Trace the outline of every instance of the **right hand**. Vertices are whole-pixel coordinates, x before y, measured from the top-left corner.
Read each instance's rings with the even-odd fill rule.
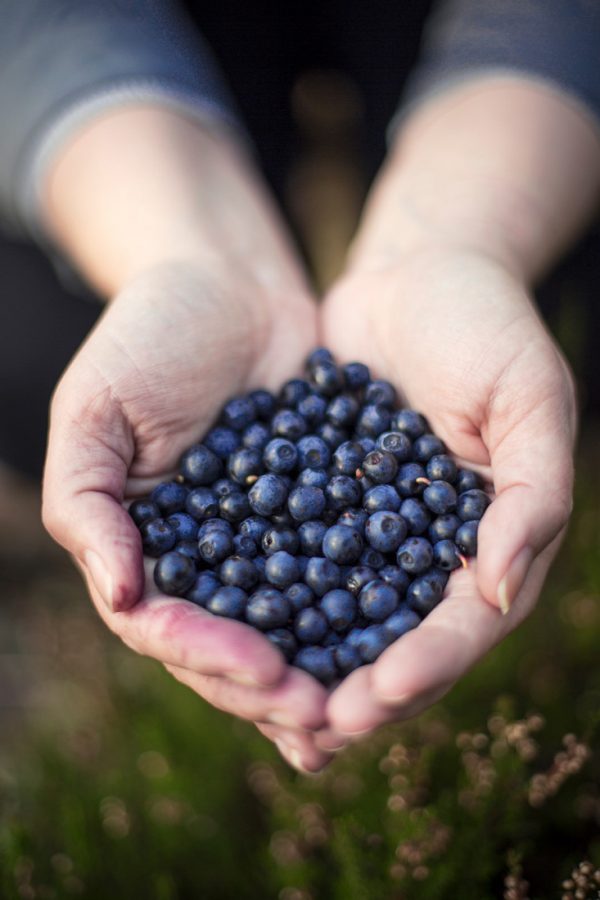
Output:
[[[182,452],[203,435],[228,397],[262,385],[276,387],[295,373],[315,339],[315,309],[309,297],[300,295],[268,296],[247,271],[228,271],[216,277],[188,263],[161,266],[134,279],[116,297],[61,379],[52,402],[51,425],[44,483],[44,523],[55,539],[72,553],[83,572],[98,612],[109,628],[138,653],[157,658],[179,679],[219,708],[256,722],[310,729],[321,726],[326,695],[324,689],[302,671],[288,667],[282,657],[261,634],[240,622],[216,618],[186,600],[160,596],[151,578],[152,565],[144,572],[140,534],[122,504],[172,475]],[[299,738],[302,749],[306,745],[305,764],[320,764],[320,754]]]

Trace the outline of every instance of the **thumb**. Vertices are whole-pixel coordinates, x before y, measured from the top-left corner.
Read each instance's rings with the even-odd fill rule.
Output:
[[[130,608],[141,596],[144,582],[142,552],[140,534],[122,504],[128,467],[133,455],[133,438],[120,408],[107,389],[85,405],[70,386],[72,378],[59,387],[52,405],[51,424],[44,476],[42,518],[47,529],[57,542],[74,555],[111,611],[119,611]]]
[[[575,430],[575,405],[573,388],[566,365],[555,354],[553,375],[542,378],[523,378],[517,370],[495,396],[491,406],[488,421],[490,455],[496,497],[486,512],[480,527],[477,570],[478,586],[486,599],[507,613],[522,585],[532,561],[564,528],[572,510],[573,464],[572,455]]]

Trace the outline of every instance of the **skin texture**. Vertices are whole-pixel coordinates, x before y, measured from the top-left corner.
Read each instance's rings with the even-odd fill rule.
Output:
[[[217,706],[254,721],[296,769],[316,771],[348,740],[388,722],[417,714],[449,690],[455,681],[532,611],[570,513],[575,410],[573,383],[565,362],[539,318],[530,297],[531,284],[579,231],[593,210],[600,181],[598,139],[593,127],[568,98],[519,77],[469,83],[421,105],[403,124],[371,196],[345,272],[317,313],[281,226],[251,166],[229,137],[212,137],[178,115],[158,109],[134,109],[113,114],[89,126],[61,155],[49,177],[46,207],[49,232],[89,280],[114,301],[61,380],[54,399],[44,491],[44,519],[50,531],[79,561],[102,619],[131,647],[161,660],[175,676]],[[330,696],[305,673],[288,669],[262,636],[237,622],[219,621],[177,599],[152,599],[152,588],[144,582],[139,535],[120,504],[170,474],[181,452],[203,433],[226,397],[262,384],[273,387],[297,372],[303,356],[316,342],[329,346],[342,362],[358,358],[395,384],[408,404],[423,411],[453,453],[493,482],[497,498],[482,522],[477,563],[451,577],[449,596],[418,629],[401,638],[374,664],[354,672]]]

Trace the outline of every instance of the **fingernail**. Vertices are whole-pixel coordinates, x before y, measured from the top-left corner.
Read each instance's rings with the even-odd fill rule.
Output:
[[[228,673],[227,678],[232,681],[241,685],[259,688],[265,688],[267,685],[261,683],[252,675],[248,673],[239,672],[237,673]]]
[[[302,762],[301,756],[298,750],[290,748],[289,753],[289,760],[292,766],[299,771],[305,774],[312,774],[309,770],[305,768]]]
[[[526,546],[516,555],[498,586],[497,597],[499,607],[503,615],[507,615],[524,581],[534,556],[532,549]]]
[[[369,727],[364,729],[353,731],[344,730],[340,730],[340,734],[345,737],[354,739],[366,735],[373,730]]]
[[[98,592],[102,598],[109,611],[113,612],[113,580],[108,570],[99,555],[94,550],[87,550],[84,555],[84,563],[95,586]]]

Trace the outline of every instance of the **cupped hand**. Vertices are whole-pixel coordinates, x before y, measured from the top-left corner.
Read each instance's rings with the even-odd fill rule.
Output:
[[[221,270],[184,263],[163,264],[133,279],[115,298],[64,374],[53,399],[44,488],[44,522],[56,540],[72,553],[83,572],[101,618],[131,648],[162,661],[173,674],[218,707],[254,721],[311,729],[322,723],[325,691],[303,672],[289,669],[281,656],[262,635],[242,623],[214,617],[187,601],[158,596],[149,568],[144,572],[140,534],[125,509],[128,500],[174,474],[181,453],[203,435],[228,397],[259,386],[276,387],[295,373],[315,339],[315,312],[308,295],[272,281],[265,284],[250,270],[236,269],[232,262]]]
[[[422,249],[405,258],[373,263],[359,257],[327,298],[322,315],[322,339],[342,361],[359,358],[370,365],[373,372],[394,382],[404,403],[424,413],[435,431],[464,465],[476,468],[493,487],[496,496],[480,525],[478,559],[451,576],[444,600],[416,630],[391,645],[375,664],[357,670],[334,691],[327,705],[330,725],[339,735],[363,734],[386,722],[413,716],[440,698],[459,678],[532,611],[571,511],[572,453],[576,424],[573,382],[566,363],[542,323],[520,279],[494,259],[476,251],[451,246]],[[321,746],[332,746],[330,732]]]

